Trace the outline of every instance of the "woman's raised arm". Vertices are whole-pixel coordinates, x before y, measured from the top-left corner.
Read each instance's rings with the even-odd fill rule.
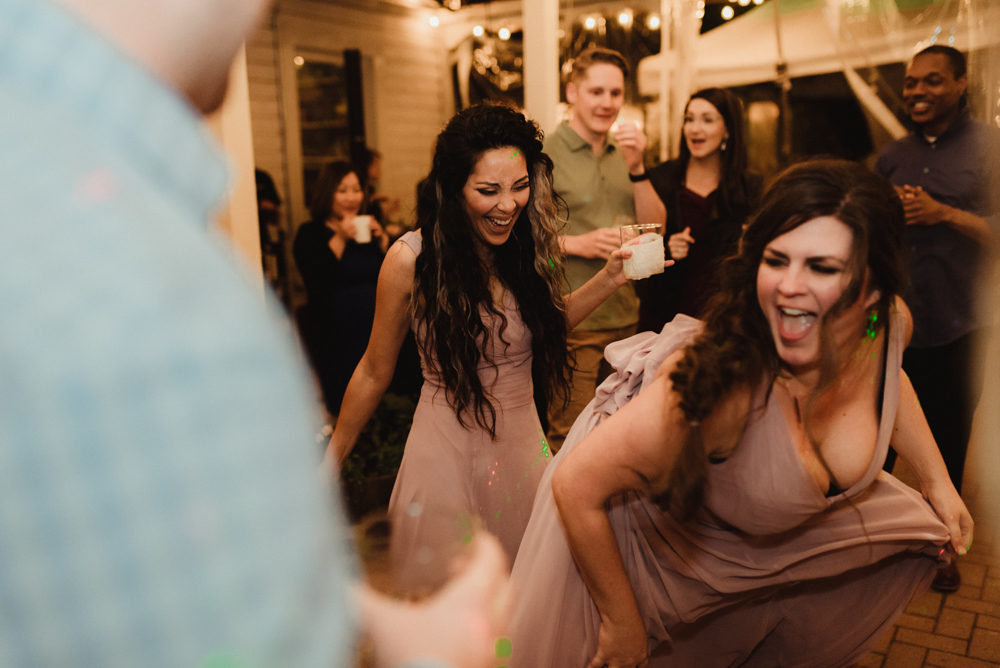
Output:
[[[375,312],[372,331],[367,349],[351,378],[341,406],[340,416],[324,457],[324,465],[333,474],[351,451],[361,431],[373,413],[392,379],[401,346],[411,323],[410,302],[414,282],[416,254],[406,243],[398,243],[391,247],[384,260],[379,274]]]
[[[652,496],[665,489],[690,428],[680,408],[668,376],[682,353],[677,353],[665,361],[652,384],[605,422],[596,428],[567,454],[553,477],[552,488],[574,558],[584,581],[601,615],[601,626],[598,650],[590,665],[597,668],[606,664],[611,668],[646,665],[647,635],[605,507],[607,500],[630,489]]]
[[[632,257],[632,250],[626,249],[620,249],[612,252],[604,267],[592,278],[576,290],[564,296],[568,328],[573,329],[612,294],[629,280],[624,273],[624,260]],[[664,267],[668,267],[674,264],[673,260],[664,261]]]

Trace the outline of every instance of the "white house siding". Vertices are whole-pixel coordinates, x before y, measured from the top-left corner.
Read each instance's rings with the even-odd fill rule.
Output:
[[[439,32],[428,24],[429,13],[372,1],[361,7],[303,0],[283,0],[247,46],[251,110],[256,164],[271,173],[285,201],[288,246],[298,225],[309,217],[303,195],[294,55],[325,53],[340,55],[346,49],[359,49],[363,57],[366,106],[366,128],[369,144],[384,154],[381,192],[401,199],[403,214],[410,219],[415,206],[415,185],[428,172],[435,137],[454,110],[447,47]],[[293,300],[297,304],[302,301],[301,285],[289,256],[289,266],[293,274]]]

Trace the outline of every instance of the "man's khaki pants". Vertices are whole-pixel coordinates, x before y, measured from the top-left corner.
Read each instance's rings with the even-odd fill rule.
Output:
[[[575,421],[590,401],[594,398],[597,386],[614,370],[604,358],[604,350],[607,345],[635,334],[636,330],[635,324],[620,329],[587,331],[572,330],[567,338],[568,347],[576,353],[576,370],[572,373],[571,402],[564,411],[561,405],[550,407],[548,441],[553,454],[558,451]]]

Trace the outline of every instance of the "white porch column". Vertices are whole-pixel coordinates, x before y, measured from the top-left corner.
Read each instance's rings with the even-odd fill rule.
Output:
[[[659,162],[665,162],[671,157],[671,148],[673,144],[673,134],[670,126],[671,116],[671,100],[670,87],[671,75],[674,64],[674,51],[672,43],[673,23],[673,5],[672,0],[661,0],[661,39],[660,62],[660,84],[659,111],[660,149]]]
[[[525,113],[536,121],[544,132],[549,133],[555,129],[557,122],[557,107],[560,95],[558,35],[559,25],[559,0],[523,0],[523,62]]]
[[[219,140],[235,168],[235,189],[225,209],[219,212],[216,221],[219,228],[226,233],[240,253],[246,259],[252,274],[263,290],[263,280],[257,206],[247,67],[245,46],[235,60],[230,73],[229,89],[223,106],[215,113],[206,119],[206,123]]]

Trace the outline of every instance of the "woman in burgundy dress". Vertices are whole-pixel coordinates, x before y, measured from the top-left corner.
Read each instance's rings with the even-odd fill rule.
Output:
[[[740,101],[729,90],[710,88],[693,93],[686,106],[679,157],[648,170],[650,182],[667,209],[665,236],[671,257],[678,262],[671,271],[637,282],[636,289],[641,301],[637,331],[658,331],[679,313],[700,318],[710,295],[716,287],[716,274],[722,259],[735,252],[743,225],[759,202],[763,179],[747,172],[746,149],[743,138],[743,115]]]

